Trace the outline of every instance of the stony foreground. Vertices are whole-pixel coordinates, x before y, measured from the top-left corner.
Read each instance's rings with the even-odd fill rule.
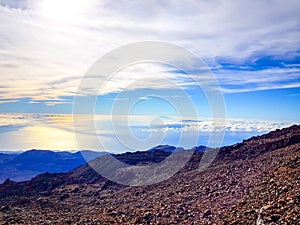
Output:
[[[297,224],[300,220],[300,166],[300,126],[294,126],[281,130],[277,130],[266,135],[255,137],[236,145],[221,148],[217,158],[207,170],[200,172],[196,168],[203,153],[197,151],[188,165],[173,177],[163,182],[153,185],[142,187],[127,187],[115,184],[97,175],[87,166],[80,167],[66,174],[44,174],[29,182],[17,183],[9,181],[0,186],[0,224],[261,224]]]

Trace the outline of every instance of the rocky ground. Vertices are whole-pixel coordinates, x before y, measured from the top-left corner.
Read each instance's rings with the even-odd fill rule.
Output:
[[[158,184],[140,187],[128,187],[116,184],[105,179],[95,173],[88,165],[80,167],[66,174],[43,174],[29,182],[15,183],[9,180],[0,186],[0,224],[217,224],[299,224],[300,218],[300,179],[300,126],[294,126],[281,130],[277,130],[266,135],[255,137],[236,145],[221,148],[217,158],[209,168],[204,171],[200,171],[196,169],[202,155],[201,151],[196,153],[186,167],[171,178]]]

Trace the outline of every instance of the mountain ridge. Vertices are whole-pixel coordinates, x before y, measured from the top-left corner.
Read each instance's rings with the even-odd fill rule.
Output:
[[[300,184],[299,180],[300,170],[300,125],[295,125],[281,130],[273,131],[267,134],[251,138],[235,145],[222,147],[213,163],[204,171],[198,171],[199,165],[203,152],[196,151],[185,167],[172,177],[162,182],[148,186],[130,187],[119,185],[100,176],[87,164],[79,167],[67,173],[53,174],[41,174],[30,181],[18,183],[8,181],[0,186],[0,203],[4,205],[0,212],[0,220],[31,224],[41,223],[48,220],[62,224],[70,223],[85,224],[188,224],[195,222],[202,224],[297,224],[300,218]],[[131,154],[126,153],[119,160],[130,160]],[[132,164],[143,163],[136,161]]]
[[[86,163],[86,161],[89,161],[99,156],[108,154],[104,152],[95,152],[87,150],[74,152],[74,153],[63,151],[39,150],[33,149],[17,154],[8,154],[0,153],[0,183],[1,183],[8,178],[12,180],[19,181],[23,181],[28,180],[39,174],[46,172],[66,172],[77,167]],[[81,154],[84,153],[84,156]]]

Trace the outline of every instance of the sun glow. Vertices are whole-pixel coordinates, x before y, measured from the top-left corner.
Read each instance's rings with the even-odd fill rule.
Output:
[[[43,15],[46,17],[57,20],[62,21],[70,21],[74,20],[79,19],[81,15],[86,4],[84,3],[87,1],[81,0],[43,0],[41,3],[41,7]]]

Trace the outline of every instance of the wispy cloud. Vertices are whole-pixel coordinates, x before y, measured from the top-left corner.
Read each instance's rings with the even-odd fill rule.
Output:
[[[269,1],[189,1],[183,2],[168,1],[162,2],[163,6],[155,4],[151,1],[120,1],[116,2],[106,1],[63,1],[65,2],[50,0],[34,1],[0,0],[0,60],[1,78],[0,85],[6,86],[1,89],[0,98],[5,99],[29,98],[35,101],[51,100],[47,104],[60,104],[60,101],[53,101],[64,96],[73,96],[76,90],[81,78],[88,68],[98,58],[108,51],[125,44],[145,40],[157,40],[169,42],[183,46],[202,58],[217,62],[213,65],[219,68],[215,73],[224,91],[229,93],[233,92],[250,91],[274,88],[299,87],[299,68],[296,63],[287,65],[283,68],[278,68],[255,71],[240,69],[234,71],[217,64],[220,58],[225,58],[234,64],[245,65],[265,56],[277,56],[283,60],[299,53],[300,40],[299,23],[299,15],[300,6],[298,1],[273,1],[271,6]],[[119,91],[125,86],[134,81],[132,73],[126,72],[116,80],[112,80],[107,87],[106,92]],[[178,73],[170,73],[170,69],[163,66],[160,70],[160,77],[175,80],[186,89],[192,84]],[[137,79],[153,75],[152,65],[144,66],[143,70],[130,71],[138,75]],[[55,11],[51,11],[51,7],[60,11],[55,17]],[[145,86],[154,85],[145,82]],[[158,88],[167,88],[156,84]]]
[[[228,93],[234,93],[250,91],[267,90],[274,89],[291,88],[295,88],[300,87],[300,68],[274,68],[270,69],[252,70],[253,69],[245,70],[241,70],[221,69],[218,71],[214,71],[217,77],[221,84],[223,92]]]

